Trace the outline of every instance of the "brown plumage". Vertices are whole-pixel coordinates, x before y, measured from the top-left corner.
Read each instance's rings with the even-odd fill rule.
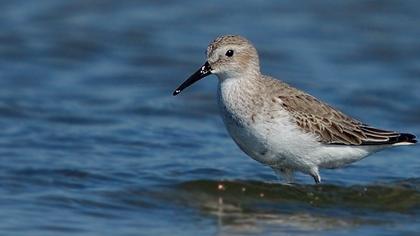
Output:
[[[314,97],[290,86],[280,81],[272,79],[272,82],[280,85],[272,86],[277,88],[276,95],[280,101],[283,108],[288,111],[296,124],[303,130],[317,136],[319,141],[326,144],[353,145],[383,145],[401,143],[401,142],[416,143],[415,136],[410,134],[401,133],[374,128],[346,115],[334,108],[320,101]]]

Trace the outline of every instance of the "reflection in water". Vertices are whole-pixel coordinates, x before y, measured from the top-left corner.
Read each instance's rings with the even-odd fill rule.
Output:
[[[318,215],[310,213],[300,212],[277,212],[251,211],[248,209],[243,208],[239,205],[234,205],[230,203],[225,203],[223,197],[219,197],[217,202],[210,199],[204,203],[202,210],[206,211],[207,214],[215,216],[217,219],[218,227],[220,235],[245,234],[243,233],[281,232],[300,231],[304,232],[309,231],[315,231],[328,230],[336,228],[346,228],[358,225],[358,221],[353,219],[339,218],[335,218],[328,216]]]
[[[182,198],[181,204],[198,209],[203,215],[216,217],[221,235],[227,235],[247,233],[287,232],[294,231],[302,232],[311,231],[318,231],[349,228],[364,225],[392,224],[394,215],[405,214],[409,215],[420,210],[420,194],[419,189],[420,183],[419,179],[410,179],[390,184],[366,186],[353,186],[345,187],[330,185],[286,185],[244,181],[225,181],[221,182],[208,180],[191,181],[180,184],[173,195]],[[370,215],[364,214],[370,211]]]

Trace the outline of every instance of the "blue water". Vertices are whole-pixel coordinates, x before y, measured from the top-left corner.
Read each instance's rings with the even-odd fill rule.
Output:
[[[279,183],[271,170],[250,159],[238,149],[227,134],[219,116],[215,100],[216,80],[214,76],[206,78],[177,97],[171,95],[173,89],[204,62],[204,50],[213,37],[226,33],[243,35],[251,40],[259,50],[263,71],[315,95],[357,118],[379,127],[420,134],[420,3],[416,1],[205,1],[84,1],[46,1],[0,1],[0,235],[290,235],[420,235],[420,146],[403,147],[381,152],[343,169],[322,171],[324,185],[314,186],[310,177],[297,175],[298,185],[284,185]]]

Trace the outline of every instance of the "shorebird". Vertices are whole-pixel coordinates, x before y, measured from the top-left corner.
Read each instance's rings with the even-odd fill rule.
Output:
[[[299,171],[312,176],[316,183],[321,183],[320,168],[338,168],[362,159],[370,154],[386,148],[402,145],[409,145],[418,142],[413,134],[384,130],[372,127],[351,117],[310,95],[270,76],[261,74],[257,49],[246,38],[236,35],[227,35],[216,38],[207,48],[207,61],[173,92],[174,96],[195,82],[211,74],[215,74],[218,78],[218,103],[223,120],[230,135],[241,150],[257,161],[270,167],[278,174],[284,177],[287,182],[293,181],[293,172]]]

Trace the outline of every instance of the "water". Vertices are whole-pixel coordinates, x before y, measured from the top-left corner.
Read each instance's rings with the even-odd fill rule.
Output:
[[[381,127],[420,134],[420,4],[416,1],[282,1],[206,1],[47,1],[0,1],[0,8],[0,185],[0,235],[308,235],[418,235],[420,231],[420,150],[418,146],[393,149],[379,153],[344,169],[322,171],[324,185],[314,186],[310,177],[297,175],[299,185],[280,185],[270,169],[259,164],[244,155],[228,136],[220,119],[215,101],[216,80],[214,76],[201,81],[176,98],[171,96],[173,89],[204,62],[204,51],[208,43],[218,35],[228,33],[242,34],[253,41],[260,52],[264,72],[280,78],[323,99],[365,122]]]

